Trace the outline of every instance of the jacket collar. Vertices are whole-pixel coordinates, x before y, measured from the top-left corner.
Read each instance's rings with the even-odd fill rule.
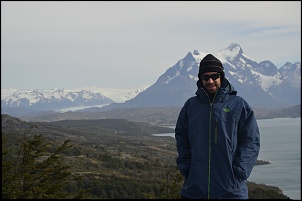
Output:
[[[222,83],[222,85],[217,91],[215,96],[214,94],[214,102],[222,102],[230,95],[236,95],[237,93],[237,91],[235,89],[225,77]],[[205,89],[203,88],[201,83],[199,79],[196,84],[198,88],[195,94],[201,98],[203,100],[210,100],[212,103],[213,99],[209,94],[208,95]]]

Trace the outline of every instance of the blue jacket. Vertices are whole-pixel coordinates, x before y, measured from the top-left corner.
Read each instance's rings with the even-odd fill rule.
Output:
[[[198,89],[195,96],[188,99],[185,103],[179,114],[175,130],[176,143],[178,154],[176,161],[179,170],[184,177],[184,182],[180,192],[182,196],[193,199],[248,199],[248,195],[247,180],[254,166],[258,156],[260,147],[260,135],[257,123],[252,109],[246,101],[241,97],[236,95],[237,91],[233,87],[225,77],[222,87],[218,89],[212,101],[204,90],[197,81]]]

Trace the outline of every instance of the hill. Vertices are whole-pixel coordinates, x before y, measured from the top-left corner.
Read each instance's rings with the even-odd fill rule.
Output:
[[[72,111],[67,112],[63,113],[47,113],[43,114],[37,113],[37,115],[28,115],[20,117],[19,118],[26,121],[40,121],[38,122],[47,121],[74,120],[95,119],[126,119],[130,121],[141,122],[145,122],[150,123],[156,125],[163,125],[170,124],[175,125],[178,115],[180,111],[181,107],[138,107],[134,108],[123,108],[115,109],[108,111],[103,111],[99,108],[91,108],[72,112]],[[290,118],[301,117],[301,105],[296,105],[290,107],[279,109],[270,110],[262,108],[255,107],[254,110],[256,119],[283,118]]]
[[[33,135],[41,134],[47,139],[56,144],[70,138],[74,145],[71,150],[65,153],[66,163],[73,166],[73,170],[75,174],[79,174],[85,177],[85,182],[81,184],[83,188],[95,187],[88,198],[98,198],[120,199],[130,198],[141,199],[146,198],[147,194],[155,196],[161,193],[161,187],[167,182],[172,182],[165,179],[167,178],[174,179],[179,178],[179,173],[176,168],[175,162],[176,154],[175,139],[168,137],[156,137],[151,134],[160,133],[173,132],[173,129],[159,126],[155,126],[144,122],[133,122],[122,119],[75,120],[69,120],[49,122],[28,122],[6,115],[2,115],[2,135],[8,139],[8,145],[12,151],[16,151],[18,146],[20,146],[20,137],[24,131],[34,124],[36,128],[29,133]],[[256,198],[260,199],[267,198],[272,198],[289,199],[281,191],[278,187],[274,187],[261,184],[261,185],[249,182],[249,195],[251,199]],[[180,188],[181,180],[175,185],[176,190]]]

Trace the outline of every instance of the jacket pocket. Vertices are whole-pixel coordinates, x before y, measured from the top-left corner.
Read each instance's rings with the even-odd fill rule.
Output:
[[[214,130],[214,144],[217,145],[218,139],[218,123],[216,120]]]

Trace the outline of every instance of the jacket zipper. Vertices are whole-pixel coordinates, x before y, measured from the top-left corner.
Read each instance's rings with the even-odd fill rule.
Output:
[[[210,170],[211,164],[211,143],[212,145],[211,140],[211,126],[212,110],[212,103],[210,103],[210,111],[209,126],[209,155],[208,159],[209,157],[208,162],[208,199],[210,199],[210,174],[211,170],[210,172],[211,168]]]
[[[216,91],[214,96],[211,103],[211,100],[208,95],[210,105],[210,110],[209,127],[209,151],[208,168],[208,199],[210,199],[210,193],[211,181],[210,183],[211,179],[211,146],[212,142],[211,138],[212,134],[212,123],[211,125],[212,119],[212,113],[213,105],[217,92],[218,91]],[[217,129],[216,128],[216,123],[215,126],[215,133]]]

